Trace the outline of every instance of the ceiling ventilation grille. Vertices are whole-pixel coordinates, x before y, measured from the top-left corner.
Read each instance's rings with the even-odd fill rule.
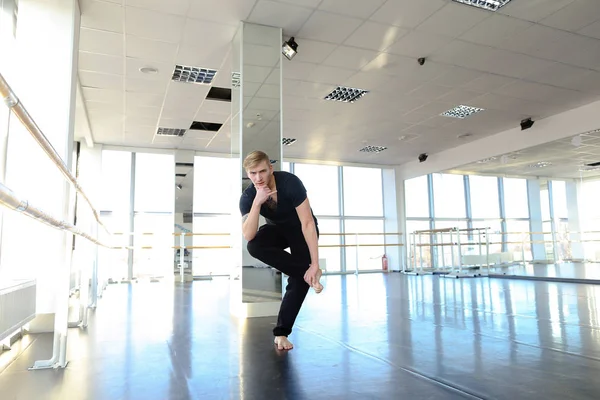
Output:
[[[167,128],[159,127],[157,131],[157,135],[164,136],[168,136],[183,137],[186,131],[186,129],[171,128]]]
[[[512,0],[452,0],[458,3],[464,4],[491,11],[496,11],[498,10],[510,2]]]
[[[325,100],[338,101],[348,103],[353,103],[364,96],[368,91],[362,89],[346,87],[339,86],[335,89],[324,98]]]
[[[379,153],[387,149],[387,147],[379,146],[373,146],[369,145],[362,148],[358,151],[370,153]]]
[[[217,72],[216,70],[204,68],[189,66],[176,65],[173,73],[172,80],[175,81],[190,83],[208,84],[212,83],[212,81]]]
[[[282,144],[288,146],[294,143],[297,140],[294,138],[283,138],[282,140]]]
[[[441,116],[456,118],[463,119],[471,115],[485,110],[480,108],[462,105],[460,105],[452,109],[448,110],[441,114]]]

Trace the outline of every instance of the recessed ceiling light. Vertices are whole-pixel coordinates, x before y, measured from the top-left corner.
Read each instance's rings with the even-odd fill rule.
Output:
[[[536,162],[538,163],[528,165],[531,168],[543,168],[552,165],[550,162]]]
[[[373,146],[369,145],[360,149],[359,151],[363,152],[372,153],[378,153],[383,151],[387,149],[387,147],[379,146]]]
[[[491,11],[496,11],[510,2],[512,0],[452,0],[458,3],[464,4]],[[523,0],[526,1],[528,0]]]
[[[181,137],[185,135],[186,129],[170,128],[159,127],[156,134],[162,136],[172,136]]]
[[[439,115],[443,116],[456,118],[463,119],[471,115],[485,110],[480,108],[463,105],[460,105],[452,109],[446,111]]]
[[[142,67],[138,70],[140,70],[140,72],[147,74],[154,74],[158,73],[158,69],[157,69],[153,67]]]
[[[294,138],[283,138],[282,140],[282,144],[288,146],[294,143],[297,140]]]
[[[188,66],[176,65],[172,76],[172,80],[175,81],[190,83],[206,84],[210,84],[217,72],[216,70],[212,69],[198,67]]]
[[[335,89],[324,98],[325,100],[340,101],[340,102],[353,103],[357,100],[363,97],[368,91],[362,89],[346,87],[339,86]]]

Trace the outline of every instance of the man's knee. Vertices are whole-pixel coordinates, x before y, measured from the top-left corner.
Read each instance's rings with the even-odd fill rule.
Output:
[[[247,245],[247,249],[250,255],[255,258],[259,258],[260,252],[260,246],[257,241],[253,239],[254,240],[249,241]]]

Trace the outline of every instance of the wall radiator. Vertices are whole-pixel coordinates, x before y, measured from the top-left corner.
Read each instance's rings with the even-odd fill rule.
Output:
[[[36,280],[24,280],[15,282],[6,287],[0,288],[0,341],[5,339],[14,332],[33,319],[36,315]]]

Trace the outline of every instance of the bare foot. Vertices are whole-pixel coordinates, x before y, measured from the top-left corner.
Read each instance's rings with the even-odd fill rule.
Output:
[[[312,286],[315,291],[315,293],[319,294],[323,290],[323,286],[320,282],[320,279],[322,275],[323,272],[320,268],[317,272],[316,276],[316,280],[317,282]]]
[[[278,350],[290,350],[293,348],[293,344],[289,341],[287,337],[283,336],[276,336],[274,340],[274,342],[277,346]]]

